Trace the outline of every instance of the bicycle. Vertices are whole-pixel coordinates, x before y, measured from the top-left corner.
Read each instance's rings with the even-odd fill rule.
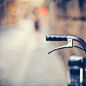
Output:
[[[69,72],[68,78],[69,77],[68,79],[70,79],[68,83],[68,86],[86,86],[86,57],[78,56],[76,58],[73,56],[71,56],[68,62],[68,66],[70,67]],[[71,48],[75,47],[80,49],[84,51],[85,51],[86,54],[86,44],[84,40],[79,37],[74,36],[60,35],[47,35],[46,37],[46,41],[68,41],[68,44],[64,45],[65,46],[58,47],[54,49],[47,53],[49,54],[53,52],[54,51],[66,48]],[[80,43],[82,47],[77,46],[73,45],[73,41],[76,41]]]

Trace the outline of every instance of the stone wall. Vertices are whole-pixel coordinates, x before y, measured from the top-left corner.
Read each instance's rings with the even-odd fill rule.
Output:
[[[55,0],[54,3],[55,7],[54,5],[54,11],[55,9],[54,14],[55,18],[54,16],[54,21],[55,23],[53,25],[54,28],[52,29],[53,33],[53,34],[66,35],[72,35],[80,37],[86,41],[86,0]],[[68,49],[60,50],[59,52],[63,59],[67,58],[65,57],[70,57],[71,54],[80,55],[84,56],[86,55],[84,51],[74,48],[72,49]],[[66,44],[67,43],[59,42],[58,43],[60,45],[57,45],[57,41],[56,43],[55,41],[56,46],[59,46]],[[79,45],[80,47],[80,44],[76,42],[74,42],[74,45]],[[68,62],[68,59],[67,60]]]

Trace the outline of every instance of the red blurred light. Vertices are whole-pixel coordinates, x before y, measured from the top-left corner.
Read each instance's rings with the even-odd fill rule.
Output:
[[[46,16],[48,13],[48,9],[45,7],[41,7],[39,10],[39,15],[44,16]]]

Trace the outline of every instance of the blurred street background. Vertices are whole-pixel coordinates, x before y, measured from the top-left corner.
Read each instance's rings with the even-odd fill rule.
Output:
[[[67,43],[59,42],[46,42],[46,38],[45,40],[47,34],[54,34],[67,35],[71,35],[78,36],[82,38],[86,41],[86,0],[0,0],[0,86],[67,86],[67,63],[70,56],[72,54],[85,56],[86,54],[80,50],[76,49],[76,48],[57,51],[49,55],[48,56],[48,51],[49,51],[56,47],[66,44]],[[45,7],[48,9],[46,10],[40,10],[41,7]],[[80,45],[77,43],[75,43],[75,45]]]

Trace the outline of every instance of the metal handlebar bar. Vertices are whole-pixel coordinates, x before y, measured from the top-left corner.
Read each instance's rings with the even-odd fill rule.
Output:
[[[61,49],[67,48],[71,48],[75,47],[85,51],[86,53],[86,44],[84,40],[79,37],[74,36],[60,35],[47,35],[46,37],[46,41],[68,41],[68,44],[60,47],[58,47],[54,49],[47,53],[49,54],[54,51]],[[73,41],[76,41],[80,43],[81,44],[83,48],[76,46],[73,45]]]

